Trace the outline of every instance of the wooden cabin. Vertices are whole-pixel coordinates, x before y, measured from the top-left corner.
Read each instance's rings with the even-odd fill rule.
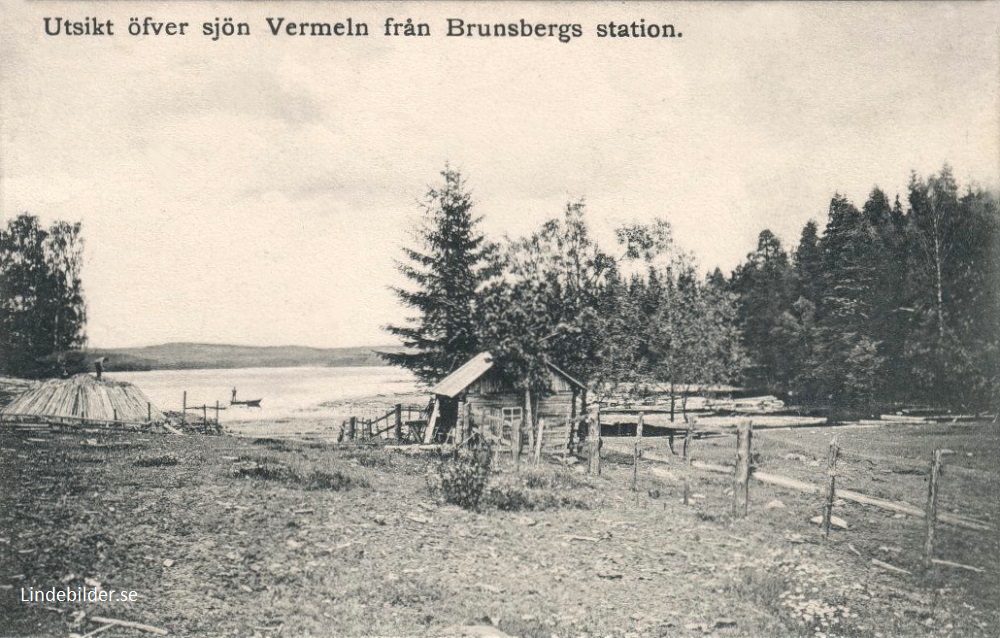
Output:
[[[542,440],[543,449],[554,451],[568,448],[575,434],[573,424],[575,418],[584,413],[585,385],[552,364],[548,366],[548,388],[543,392],[529,393],[516,389],[512,381],[494,362],[493,356],[487,351],[474,357],[443,379],[431,389],[435,403],[425,441],[453,439],[460,419],[465,419],[464,433],[478,432],[484,435],[503,439],[508,445],[516,423],[522,424],[522,445],[532,441],[541,421],[545,422]]]

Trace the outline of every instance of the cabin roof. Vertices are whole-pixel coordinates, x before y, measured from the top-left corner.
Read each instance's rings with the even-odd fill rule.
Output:
[[[471,359],[443,379],[430,389],[433,394],[453,398],[477,380],[493,366],[493,355],[489,352],[482,352]]]
[[[443,379],[430,389],[433,394],[453,398],[466,389],[493,367],[494,360],[491,352],[482,352],[471,359]],[[577,387],[586,388],[583,384],[556,366],[548,364],[549,368],[555,373]]]

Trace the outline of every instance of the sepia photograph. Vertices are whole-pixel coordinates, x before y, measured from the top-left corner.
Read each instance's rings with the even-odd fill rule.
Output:
[[[905,2],[158,0],[7,0],[0,7],[0,638],[285,637],[660,638],[1000,638],[1000,1]]]

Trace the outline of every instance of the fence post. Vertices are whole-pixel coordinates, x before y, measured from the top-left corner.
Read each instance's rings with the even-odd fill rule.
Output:
[[[215,408],[216,414],[216,425],[220,424],[219,423],[220,411],[220,404],[218,400],[217,399]]]
[[[535,420],[533,412],[532,397],[530,387],[525,389],[525,419],[527,424],[528,446],[529,453],[533,452],[535,445]]]
[[[600,475],[601,471],[601,460],[600,456],[602,444],[601,435],[600,408],[600,404],[598,403],[594,420],[590,420],[589,444],[590,448],[589,469],[590,474]]]
[[[545,418],[539,418],[538,423],[538,431],[535,443],[534,458],[534,464],[537,465],[540,463],[542,448],[542,439],[545,427]]]
[[[688,466],[691,462],[690,452],[691,454],[691,444],[693,440],[693,435],[695,423],[692,421],[688,423],[682,447],[682,457]]]
[[[462,402],[459,407],[458,412],[456,426],[456,430],[453,434],[453,439],[456,449],[460,446],[465,439],[468,425],[467,420],[467,414],[468,403]]]
[[[352,441],[355,440],[357,432],[356,433],[357,425],[357,417],[351,416],[349,420],[348,431],[348,439]]]
[[[149,422],[152,420],[151,417],[151,403],[147,401],[147,422]]]
[[[750,422],[745,421],[738,424],[737,431],[737,454],[733,499],[733,515],[737,518],[744,517],[748,514],[751,441],[751,426]]]
[[[182,424],[186,424],[187,399],[187,393],[185,389],[183,392],[182,405],[182,409],[181,420]]]
[[[638,476],[639,460],[641,456],[641,450],[640,445],[643,434],[643,413],[639,411],[636,429],[636,435],[634,443],[633,458],[633,468],[631,484],[631,491],[638,491]]]
[[[822,524],[824,537],[828,538],[830,529],[832,513],[836,496],[836,466],[839,453],[838,438],[834,437],[830,444],[828,456],[827,472],[828,478],[828,483],[826,497],[826,502],[824,506]]]
[[[512,452],[512,456],[515,472],[519,471],[520,464],[521,442],[522,425],[525,418],[522,415],[522,419],[513,419],[511,440]]]
[[[924,568],[930,568],[932,563],[937,512],[938,483],[942,467],[942,459],[944,451],[940,449],[934,450],[929,479],[928,498],[925,514],[926,528],[926,534],[924,546]]]
[[[402,440],[402,404],[397,403],[395,406],[394,425],[394,429],[395,437],[397,441]]]

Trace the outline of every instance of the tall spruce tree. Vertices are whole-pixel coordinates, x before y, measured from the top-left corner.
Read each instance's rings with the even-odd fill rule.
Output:
[[[821,303],[826,359],[824,381],[829,400],[835,405],[853,410],[868,411],[876,395],[875,383],[885,359],[878,355],[878,343],[873,335],[873,328],[877,321],[875,314],[875,296],[877,272],[878,235],[863,214],[844,196],[835,194],[830,203],[827,227],[820,242],[823,253],[823,289]]]
[[[772,338],[772,332],[783,312],[791,305],[794,282],[794,273],[787,254],[780,241],[770,230],[764,230],[759,235],[756,250],[748,254],[745,262],[737,267],[731,279],[731,288],[738,296],[738,320],[743,336],[743,342],[751,363],[747,375],[749,382],[766,388],[780,388],[784,382],[779,377],[779,371],[782,367],[780,360],[784,355],[781,344]]]
[[[443,184],[429,188],[421,204],[423,219],[415,234],[417,247],[404,247],[405,261],[396,261],[396,269],[415,284],[414,289],[392,288],[396,295],[404,304],[417,312],[402,325],[385,326],[388,332],[400,338],[408,352],[383,355],[389,363],[410,369],[423,381],[431,383],[441,379],[479,351],[480,346],[477,328],[477,293],[494,268],[492,256],[493,247],[477,228],[480,219],[474,216],[472,196],[460,171],[446,167],[441,173]]]
[[[821,298],[822,262],[822,251],[819,244],[819,234],[816,222],[809,220],[803,228],[798,245],[794,254],[794,262],[796,291],[795,298],[802,297],[812,302],[814,308]]]

